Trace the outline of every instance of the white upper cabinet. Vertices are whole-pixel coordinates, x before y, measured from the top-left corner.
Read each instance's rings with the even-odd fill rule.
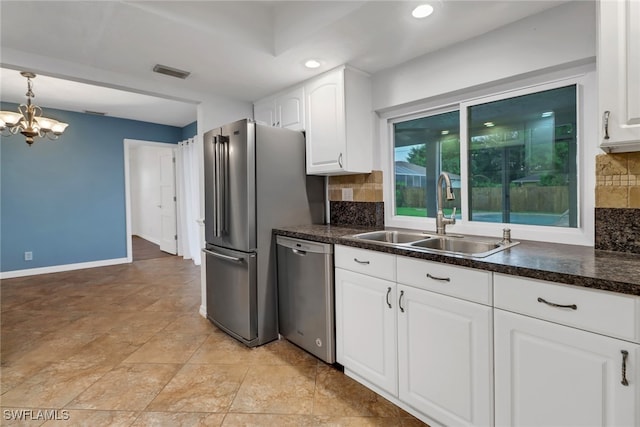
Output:
[[[598,71],[599,78],[600,130],[600,145],[606,151],[617,152],[640,151],[640,2],[636,0],[608,0],[599,2]]]
[[[373,145],[372,134],[373,122],[371,98],[371,83],[368,76],[358,71],[342,66],[305,83],[305,109],[307,174],[336,175],[352,173],[369,173],[372,167],[372,149]]]
[[[277,118],[276,126],[300,131],[305,129],[304,120],[304,87],[297,87],[282,94],[276,98],[275,102],[276,120]]]
[[[300,86],[261,100],[254,103],[254,121],[276,127],[280,127],[295,130],[304,130],[304,88]]]
[[[271,97],[260,100],[254,103],[254,120],[259,123],[264,124],[271,126],[276,126],[275,102],[275,98]]]

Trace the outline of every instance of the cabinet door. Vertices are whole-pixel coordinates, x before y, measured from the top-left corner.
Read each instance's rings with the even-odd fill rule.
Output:
[[[613,151],[640,151],[640,3],[636,0],[612,0],[598,2],[599,6],[598,72],[601,125],[601,141],[603,149],[609,147]],[[608,128],[605,135],[605,118],[608,113]]]
[[[469,426],[475,425],[484,426],[492,425],[493,416],[492,365],[492,311],[491,307],[405,286],[399,284],[398,337],[399,379],[399,398],[444,425]]]
[[[500,310],[495,310],[495,402],[497,426],[640,426],[640,398],[638,394],[640,345]],[[629,385],[622,385],[623,371]],[[629,353],[625,364],[622,350]]]
[[[265,124],[271,126],[276,126],[276,114],[275,103],[273,99],[267,99],[269,100],[264,100],[254,103],[254,120],[259,123]]]
[[[307,133],[306,143],[307,151],[307,174],[339,172],[343,170],[346,163],[346,141],[344,91],[344,75],[342,69],[322,76],[305,85],[305,121]]]
[[[294,89],[279,96],[276,100],[276,126],[301,131],[305,129],[304,124],[304,90],[302,86]]]
[[[396,285],[392,282],[338,268],[335,269],[336,353],[337,361],[345,367],[345,374],[351,372],[372,384],[392,394],[397,396],[396,319]]]

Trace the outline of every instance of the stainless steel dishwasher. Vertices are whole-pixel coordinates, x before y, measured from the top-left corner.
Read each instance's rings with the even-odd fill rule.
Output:
[[[335,331],[333,261],[333,245],[285,237],[277,235],[278,307],[279,331],[283,337],[324,361],[328,363],[335,363]]]

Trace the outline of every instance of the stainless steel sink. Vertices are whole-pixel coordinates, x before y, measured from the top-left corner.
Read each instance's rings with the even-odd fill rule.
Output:
[[[502,244],[498,242],[471,240],[455,237],[434,237],[430,239],[414,242],[409,245],[411,247],[451,253],[467,255],[477,257],[484,257],[496,252],[506,249],[508,247],[514,246],[518,242],[512,242],[508,244]]]
[[[382,231],[378,231],[362,233],[354,235],[351,237],[358,239],[383,243],[398,244],[402,244],[414,242],[424,239],[428,237],[423,234],[398,231],[388,231],[384,230]]]
[[[478,238],[473,236],[453,235],[431,235],[424,233],[399,231],[395,230],[382,230],[357,234],[348,237],[373,243],[394,246],[400,248],[425,252],[440,253],[465,256],[477,258],[485,257],[495,253],[509,248],[518,244],[520,242],[504,242],[487,238]]]

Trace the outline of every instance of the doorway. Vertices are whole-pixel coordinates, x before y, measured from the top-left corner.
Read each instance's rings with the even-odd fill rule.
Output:
[[[169,255],[177,255],[177,241],[178,237],[177,224],[175,156],[176,146],[172,144],[126,139],[124,143],[125,165],[126,218],[127,242],[127,257],[129,261],[162,257],[163,253]]]

